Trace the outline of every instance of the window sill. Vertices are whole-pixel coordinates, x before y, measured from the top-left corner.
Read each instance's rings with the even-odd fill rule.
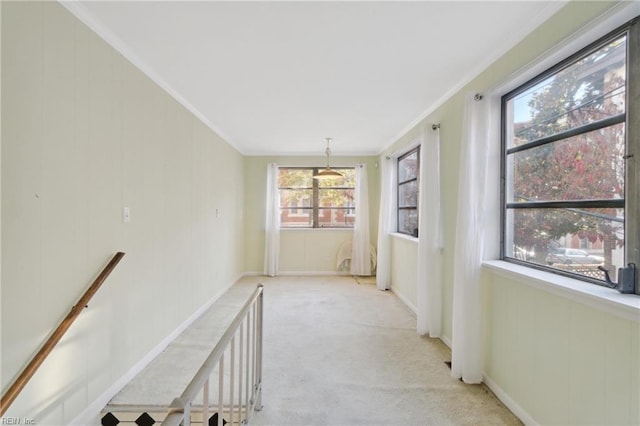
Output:
[[[282,227],[284,228],[279,228],[281,232],[282,231],[286,232],[293,231],[309,231],[313,232],[322,231],[353,231],[354,228],[344,227],[323,227],[317,228],[295,227]]]
[[[390,235],[393,237],[397,238],[402,239],[416,243],[420,242],[419,241],[419,239],[415,237],[410,236],[405,234],[399,233],[391,233]]]
[[[575,279],[500,260],[483,262],[483,267],[499,275],[519,282],[595,308],[620,317],[640,323],[640,295],[622,294],[616,290],[592,284]]]

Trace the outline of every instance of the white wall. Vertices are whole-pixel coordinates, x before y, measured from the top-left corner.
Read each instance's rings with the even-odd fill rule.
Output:
[[[2,385],[4,389],[117,250],[128,253],[6,415],[35,418],[38,424],[66,424],[102,394],[200,307],[230,285],[244,271],[243,248],[244,158],[63,8],[55,2],[2,2],[2,366]],[[131,223],[122,223],[122,208],[131,208]]]
[[[525,277],[513,278],[501,276],[492,269],[485,269],[483,273],[484,345],[484,367],[486,380],[523,419],[532,423],[553,424],[640,424],[640,389],[639,318],[621,317],[571,298],[533,287],[534,280]],[[440,123],[441,150],[442,214],[444,231],[442,337],[445,342],[451,342],[454,260],[455,223],[458,210],[457,202],[461,131],[463,124],[463,98],[468,93],[482,93],[510,79],[528,64],[533,63],[582,27],[589,27],[592,21],[614,6],[617,2],[571,2],[435,110],[381,154],[381,158],[404,149],[434,123]],[[406,271],[415,269],[417,244],[411,247],[395,241],[392,245],[392,285],[415,307],[417,290],[416,278]]]

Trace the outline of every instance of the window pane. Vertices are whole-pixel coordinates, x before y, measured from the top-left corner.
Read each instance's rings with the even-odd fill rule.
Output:
[[[318,219],[320,227],[353,227],[355,219],[355,213],[353,209],[341,209],[319,208],[319,215]]]
[[[280,218],[282,227],[312,227],[313,222],[313,218],[312,209],[281,209],[281,216]]]
[[[418,215],[417,210],[413,209],[404,209],[398,211],[398,232],[404,233],[418,237]]]
[[[596,268],[601,264],[609,270],[611,278],[614,279],[618,268],[624,265],[624,214],[622,209],[508,209],[507,214],[507,231],[505,237],[505,256],[563,270],[568,272],[603,280],[605,275]]]
[[[418,151],[415,151],[410,154],[398,160],[398,182],[400,183],[410,179],[417,179],[419,166],[418,159]]]
[[[355,173],[355,168],[350,168],[352,169],[339,169],[340,173],[344,174],[344,179],[342,183],[342,186],[355,188],[356,184]]]
[[[416,207],[418,200],[418,181],[412,181],[404,184],[399,185],[398,190],[398,203],[399,207]]]
[[[286,227],[293,227],[300,226],[307,227],[312,225],[312,190],[308,189],[293,190],[291,189],[280,189],[280,196],[281,220],[281,226]]]
[[[537,201],[599,199],[624,199],[624,123],[616,125],[557,142],[518,152],[509,156],[507,175],[507,201]]]
[[[566,130],[625,112],[626,48],[626,35],[611,42],[577,62],[514,97],[507,102],[506,118],[507,122],[507,147],[517,146],[540,138],[550,136]]]
[[[354,190],[350,189],[319,189],[319,203],[320,207],[355,207]]]
[[[291,207],[311,207],[312,197],[312,189],[291,190],[293,189],[280,189],[280,208]]]
[[[397,209],[398,215],[398,232],[418,237],[418,212],[417,208],[419,188],[419,147],[398,158],[397,164],[398,170],[397,193],[398,191],[398,205]]]
[[[313,169],[305,169],[283,168],[279,168],[279,188],[312,188],[313,184],[312,179],[313,173]]]

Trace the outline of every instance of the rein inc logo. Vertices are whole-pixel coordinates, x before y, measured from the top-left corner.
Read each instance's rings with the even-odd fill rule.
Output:
[[[0,420],[0,425],[35,425],[36,423],[34,419],[32,418],[22,417],[1,417]]]

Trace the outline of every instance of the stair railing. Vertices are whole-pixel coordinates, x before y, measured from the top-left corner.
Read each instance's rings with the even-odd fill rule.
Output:
[[[94,281],[72,308],[68,314],[61,322],[26,366],[2,396],[0,403],[0,416],[4,415],[9,407],[14,401],[41,365],[74,322],[106,279],[115,268],[125,254],[124,252],[117,252]]]
[[[218,426],[228,423],[247,424],[255,411],[261,410],[262,374],[263,308],[263,285],[260,283],[237,315],[180,397],[174,399],[170,405],[163,426],[191,426],[192,416],[201,415],[202,424],[213,424],[217,420]],[[210,380],[216,366],[218,370],[217,387],[217,405],[211,406],[209,400]],[[201,409],[195,402],[201,392],[202,404]],[[225,401],[225,378],[227,379],[228,395]],[[211,422],[209,415],[212,409],[216,411]]]

